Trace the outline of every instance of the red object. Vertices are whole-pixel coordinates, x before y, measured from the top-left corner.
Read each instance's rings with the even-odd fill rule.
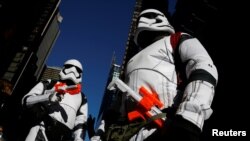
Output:
[[[130,121],[132,121],[136,119],[141,118],[144,120],[145,120],[152,117],[151,113],[150,112],[151,108],[154,106],[158,107],[159,109],[163,107],[164,106],[159,99],[157,94],[155,93],[151,93],[147,91],[148,90],[143,87],[142,86],[139,90],[139,92],[142,96],[143,98],[139,101],[137,106],[135,110],[131,112],[128,113],[129,122]],[[163,125],[163,120],[160,118],[153,121],[154,122],[159,126],[157,127],[162,127]]]
[[[56,83],[55,86],[55,91],[59,93],[59,94],[63,94],[68,93],[72,95],[77,94],[81,92],[81,84],[78,84],[74,86],[67,86],[66,83],[63,83],[59,82],[61,83]]]

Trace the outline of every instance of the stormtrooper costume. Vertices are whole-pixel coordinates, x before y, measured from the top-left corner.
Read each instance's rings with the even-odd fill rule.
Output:
[[[88,107],[86,98],[82,92],[81,92],[82,72],[83,69],[81,64],[78,60],[70,59],[64,63],[64,68],[59,72],[60,80],[58,81],[48,80],[44,82],[40,82],[31,89],[30,92],[23,97],[22,102],[23,106],[27,108],[31,108],[41,104],[44,110],[42,112],[46,111],[46,116],[42,117],[40,121],[30,129],[28,136],[26,137],[26,141],[35,141],[39,140],[46,141],[62,141],[74,139],[74,141],[83,141],[85,136],[86,124],[88,111]],[[62,89],[70,86],[73,87],[70,89]],[[63,86],[59,90],[59,86]],[[42,111],[37,110],[37,113]]]
[[[200,42],[195,38],[185,33],[176,33],[162,12],[155,9],[146,9],[139,14],[138,25],[134,40],[137,45],[141,47],[142,50],[130,59],[127,65],[125,73],[125,81],[127,85],[135,91],[139,93],[139,88],[142,86],[152,93],[157,93],[160,101],[164,104],[164,108],[160,110],[169,108],[175,104],[175,98],[177,97],[178,83],[179,78],[177,77],[176,58],[179,58],[181,63],[185,66],[185,73],[187,81],[187,85],[185,87],[181,101],[178,103],[178,107],[174,114],[195,125],[198,129],[202,130],[204,121],[209,118],[212,113],[211,104],[213,99],[218,77],[217,70],[211,58]],[[141,141],[147,138],[155,132],[158,128],[142,128],[139,132],[130,139],[130,141]],[[131,110],[131,105],[133,105],[132,101],[130,102],[131,98],[124,96],[127,105],[129,105]]]

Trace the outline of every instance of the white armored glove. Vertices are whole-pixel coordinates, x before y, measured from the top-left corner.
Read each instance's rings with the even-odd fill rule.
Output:
[[[63,98],[63,94],[60,94],[56,92],[52,93],[51,93],[49,97],[49,101],[54,103],[55,102],[60,102]]]
[[[30,107],[31,106],[37,103],[48,102],[54,103],[56,102],[60,102],[63,98],[63,94],[58,93],[52,90],[48,90],[50,91],[44,91],[46,92],[42,95],[34,95],[27,97],[26,102],[26,106]]]

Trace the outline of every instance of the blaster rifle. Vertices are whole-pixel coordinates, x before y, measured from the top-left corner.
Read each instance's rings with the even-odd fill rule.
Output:
[[[54,85],[54,89],[50,90],[46,90],[45,93],[49,94],[57,92],[55,93],[58,93],[60,95],[64,95],[65,93],[74,94],[81,92],[81,86],[80,84],[74,85],[69,85],[69,86],[65,83],[63,83],[59,82],[61,83],[57,83]]]
[[[116,78],[108,85],[108,89],[111,90],[117,87],[117,88],[123,92],[127,92],[127,94],[133,98],[138,104],[136,110],[132,111],[133,112],[128,113],[128,117],[130,121],[132,121],[137,118],[141,118],[145,120],[148,119],[153,118],[151,117],[156,116],[162,114],[161,110],[158,108],[162,108],[163,106],[163,105],[157,98],[154,94],[152,94],[149,92],[143,87],[142,86],[139,90],[140,95],[134,91],[129,87],[122,81],[118,78]],[[165,117],[162,118],[154,119],[153,122],[158,125],[157,126],[161,128],[162,127],[164,123]]]
[[[55,91],[60,94],[65,94],[66,93],[73,94],[81,92],[81,85],[80,84],[74,85],[69,85],[69,86],[65,83],[59,83],[55,84]]]

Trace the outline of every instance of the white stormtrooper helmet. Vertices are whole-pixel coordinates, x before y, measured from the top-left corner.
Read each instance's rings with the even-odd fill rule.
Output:
[[[81,64],[78,60],[72,59],[68,60],[64,63],[64,68],[60,71],[59,75],[61,80],[70,80],[74,82],[76,84],[81,83],[82,79],[82,73],[83,69]]]
[[[138,44],[138,38],[139,34],[143,31],[155,31],[166,32],[171,34],[175,33],[174,29],[170,24],[168,20],[163,13],[155,9],[147,9],[143,11],[142,11],[139,16],[138,21],[137,29],[135,35],[134,40],[137,46]]]

